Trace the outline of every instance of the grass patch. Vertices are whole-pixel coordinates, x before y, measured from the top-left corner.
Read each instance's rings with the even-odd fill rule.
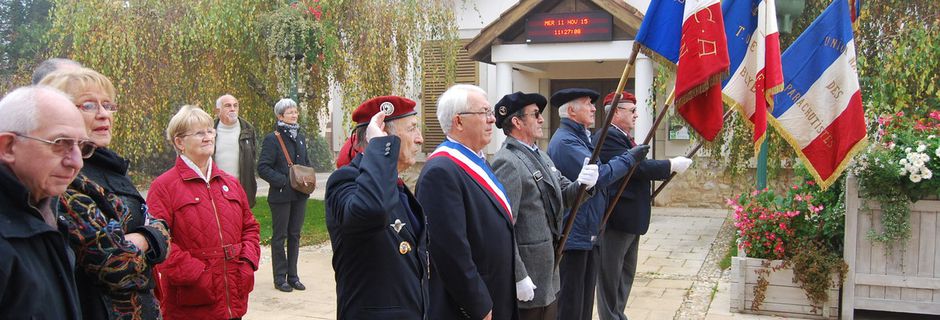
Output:
[[[726,254],[720,262],[719,260],[719,268],[722,270],[726,270],[730,268],[732,263],[731,264],[732,257],[737,256],[738,250],[736,243],[736,238],[733,236],[729,244],[729,248]]]
[[[307,200],[306,205],[304,224],[301,233],[301,246],[319,244],[329,240],[329,237],[325,221],[325,208],[324,201],[311,198]],[[272,218],[270,209],[266,197],[257,197],[255,206],[252,210],[256,219],[260,225],[260,242],[264,245],[269,245],[273,231],[272,228]]]

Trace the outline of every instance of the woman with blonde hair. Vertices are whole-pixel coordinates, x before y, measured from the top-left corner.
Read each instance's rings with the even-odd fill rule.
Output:
[[[253,290],[254,272],[258,266],[260,253],[259,238],[259,225],[249,208],[248,199],[238,179],[218,169],[211,159],[215,148],[215,132],[211,116],[196,106],[185,105],[172,117],[166,130],[166,136],[178,154],[175,165],[152,182],[148,198],[153,215],[167,222],[173,238],[169,258],[157,268],[161,278],[160,288],[165,293],[161,299],[165,319],[227,319],[240,318],[246,313],[249,293]]]
[[[76,280],[82,307],[83,319],[160,319],[160,309],[158,301],[154,295],[155,280],[152,271],[154,266],[166,259],[169,242],[169,233],[164,222],[149,215],[144,199],[137,190],[128,175],[129,162],[110,149],[115,114],[119,109],[115,101],[115,88],[107,77],[93,70],[85,68],[72,68],[54,72],[44,77],[40,83],[60,90],[69,95],[83,117],[89,138],[98,147],[85,161],[80,174],[60,198],[59,212],[68,229],[70,245],[76,254]]]

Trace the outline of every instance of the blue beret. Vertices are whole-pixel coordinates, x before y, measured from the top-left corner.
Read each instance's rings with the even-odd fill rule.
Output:
[[[593,90],[581,88],[566,88],[568,89],[563,89],[556,92],[551,96],[551,103],[553,107],[558,108],[562,105],[572,100],[584,97],[590,97],[592,103],[596,102],[596,101],[600,95],[599,93]]]
[[[535,104],[539,107],[539,112],[543,111],[547,104],[547,101],[545,97],[536,93],[526,94],[518,91],[512,94],[506,95],[499,100],[494,106],[496,115],[496,124],[497,128],[502,128],[502,124],[507,117],[529,105]]]

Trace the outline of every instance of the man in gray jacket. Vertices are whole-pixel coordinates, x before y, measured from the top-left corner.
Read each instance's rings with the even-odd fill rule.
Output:
[[[556,319],[556,296],[560,288],[559,273],[554,268],[554,248],[561,235],[563,209],[571,206],[581,184],[592,187],[598,178],[598,168],[595,163],[583,166],[576,182],[571,182],[558,171],[546,153],[538,148],[536,141],[543,136],[542,126],[544,120],[541,114],[547,103],[546,98],[538,94],[516,93],[504,96],[495,106],[496,126],[502,129],[507,136],[505,143],[492,159],[494,173],[505,188],[516,220],[514,225],[516,245],[515,279],[520,319]]]

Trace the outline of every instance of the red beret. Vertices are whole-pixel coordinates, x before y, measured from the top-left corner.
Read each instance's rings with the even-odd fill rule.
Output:
[[[623,90],[621,99],[621,103],[628,101],[629,101],[635,104],[637,101],[636,97],[632,94],[628,92],[624,91]],[[603,101],[603,105],[606,106],[611,104],[614,98],[615,94],[616,93],[612,92],[606,96]]]
[[[396,96],[380,96],[368,100],[364,102],[353,111],[352,120],[359,125],[367,125],[373,116],[381,110],[386,113],[385,122],[416,114],[415,108],[416,102],[407,98]]]

